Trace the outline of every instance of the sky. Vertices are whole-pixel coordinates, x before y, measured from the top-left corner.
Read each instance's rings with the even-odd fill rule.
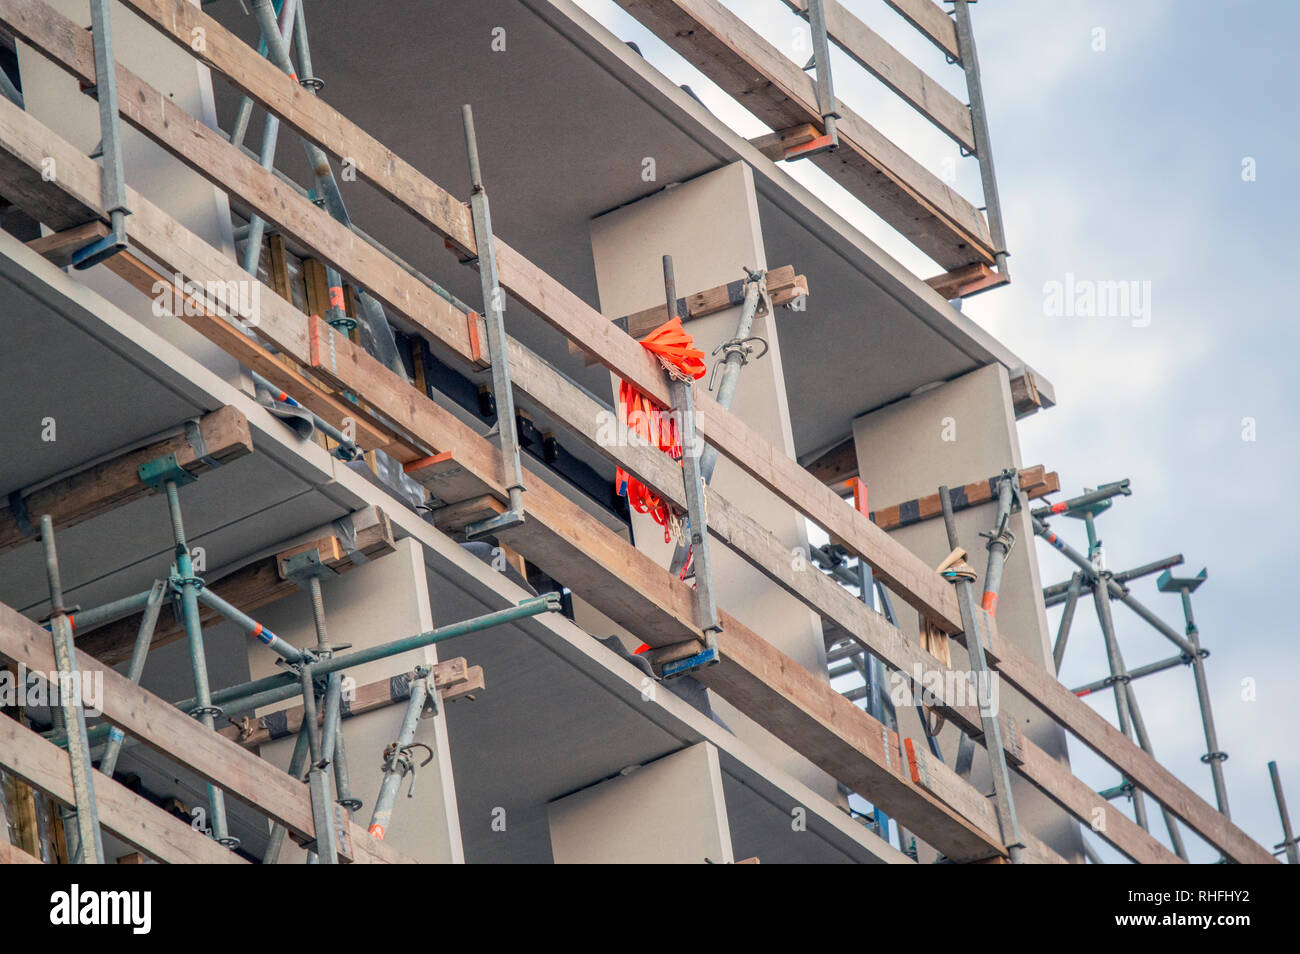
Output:
[[[1274,0],[986,0],[971,7],[1013,283],[966,301],[964,311],[1054,384],[1058,405],[1019,422],[1023,459],[1059,471],[1065,494],[1128,477],[1133,491],[1098,519],[1108,568],[1116,571],[1182,552],[1178,575],[1209,574],[1192,599],[1206,662],[1233,820],[1269,849],[1283,839],[1266,763],[1275,759],[1300,824],[1300,646],[1286,619],[1285,599],[1300,573],[1291,545],[1296,523],[1287,488],[1300,467],[1300,431],[1289,398],[1300,341],[1294,317],[1300,148],[1289,47],[1300,28],[1300,5]],[[969,199],[981,206],[978,165],[862,69],[835,50],[832,65],[838,97]],[[1159,761],[1213,805],[1214,801],[1191,670],[1181,666],[1134,683]],[[609,0],[577,1],[745,136],[768,130]],[[967,101],[962,72],[880,0],[841,0],[849,9],[963,101]],[[815,168],[807,163],[785,167],[896,259],[923,278],[940,270]],[[722,0],[772,43],[801,64],[810,56],[806,29],[779,0]],[[1079,606],[1060,677],[1071,687],[1105,676],[1107,659],[1092,608]],[[1176,654],[1175,647],[1120,605],[1114,606],[1118,638],[1129,668]],[[1089,315],[1084,300],[1061,308],[1061,290],[1122,281],[1135,293],[1120,314]],[[1180,632],[1184,625],[1177,595],[1158,593],[1154,576],[1132,583],[1134,595]],[[1074,773],[1099,790],[1119,783],[1117,773],[1077,742],[1069,746]],[[1044,584],[1068,578],[1071,564],[1044,543],[1037,544]],[[1058,518],[1052,527],[1078,549],[1087,549],[1082,523]],[[1218,853],[1184,829],[1191,861],[1215,861]],[[1112,696],[1096,692],[1087,701],[1114,721]],[[1148,799],[1153,834],[1168,843],[1156,806]],[[1089,840],[1106,862],[1124,860],[1095,836]],[[1060,608],[1047,614],[1054,633]]]

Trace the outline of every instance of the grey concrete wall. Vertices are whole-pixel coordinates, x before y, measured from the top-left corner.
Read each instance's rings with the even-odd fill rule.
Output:
[[[703,741],[551,803],[548,812],[552,850],[556,863],[726,864],[734,860],[717,748]]]
[[[935,493],[942,483],[954,487],[981,480],[1022,464],[1006,370],[1001,365],[991,365],[861,417],[854,422],[854,435],[861,477],[867,484],[872,510]],[[1051,654],[1039,574],[1028,513],[1013,514],[1009,525],[1016,542],[1007,558],[997,611],[1000,634],[1030,656],[1050,668]],[[1077,824],[1023,780],[1013,778],[1013,789],[1020,821],[1066,858],[1079,858],[1081,850]],[[1066,760],[1065,731],[1003,683],[999,688],[1001,705],[1017,718],[1026,736],[1056,758]],[[982,590],[987,559],[986,540],[978,535],[992,527],[997,505],[990,503],[956,513],[957,534],[979,576],[974,588],[977,601]],[[933,519],[896,530],[892,535],[933,567],[950,552],[942,519]],[[983,749],[977,749],[971,780],[981,791],[991,791],[991,778]],[[914,709],[900,710],[900,734],[920,740],[924,737]],[[917,639],[917,613],[895,598],[900,626],[910,638]],[[949,726],[940,734],[944,760],[952,765],[959,735]],[[970,668],[964,649],[952,642],[953,668]]]

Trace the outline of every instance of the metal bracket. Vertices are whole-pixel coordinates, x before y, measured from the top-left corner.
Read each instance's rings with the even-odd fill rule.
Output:
[[[814,55],[804,69],[815,69],[815,89],[819,111],[823,122],[824,135],[806,144],[788,149],[783,156],[787,160],[801,159],[836,149],[839,145],[836,123],[840,116],[836,108],[837,102],[834,93],[831,73],[828,35],[822,0],[807,0],[807,6],[803,14],[810,26]]]
[[[138,466],[137,471],[140,480],[148,486],[157,491],[163,490],[167,482],[173,482],[179,487],[195,482],[198,478],[179,465],[175,453],[171,453],[146,462]]]
[[[323,579],[339,575],[337,571],[323,562],[318,547],[307,550],[284,559],[281,564],[281,571],[285,578],[300,585],[304,585],[312,578]]]
[[[661,670],[661,678],[667,679],[683,675],[691,671],[716,664],[722,660],[716,645],[716,636],[711,635],[709,648],[695,655],[675,662],[664,664]]]
[[[110,217],[112,231],[73,253],[71,263],[76,270],[88,269],[127,248],[124,219],[130,212],[126,204],[126,186],[123,166],[120,122],[116,81],[116,64],[113,49],[109,0],[91,0],[91,26],[96,78],[93,90],[98,103],[101,134],[102,172],[101,188],[103,207]]]

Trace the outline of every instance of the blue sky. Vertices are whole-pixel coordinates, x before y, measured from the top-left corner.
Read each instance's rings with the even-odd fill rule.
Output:
[[[1059,471],[1066,493],[1127,476],[1135,490],[1098,521],[1110,569],[1123,569],[1181,551],[1186,576],[1208,567],[1209,579],[1193,599],[1207,663],[1234,821],[1270,848],[1282,837],[1265,763],[1277,760],[1296,813],[1300,813],[1300,686],[1300,651],[1283,602],[1300,574],[1290,545],[1296,522],[1288,488],[1300,464],[1290,368],[1300,346],[1294,318],[1300,154],[1289,49],[1300,27],[1300,6],[1263,0],[986,0],[972,8],[1011,261],[1012,285],[969,300],[964,310],[1054,383],[1059,406],[1021,422],[1023,459]],[[839,98],[980,205],[978,166],[877,82],[837,53],[834,78]],[[1140,704],[1161,762],[1213,804],[1190,669],[1179,667],[1136,683]],[[578,0],[620,37],[634,41],[674,81],[689,84],[713,111],[747,137],[767,130],[608,0]],[[1059,317],[1047,313],[1045,285],[1075,280],[1136,282],[1149,289],[1150,321],[1120,317]],[[965,101],[962,73],[880,0],[845,0],[851,10]],[[922,277],[938,270],[812,166],[795,164],[789,171],[831,202],[868,236]],[[779,0],[724,0],[770,41],[801,62],[807,58],[806,31]],[[1070,686],[1104,676],[1106,660],[1091,606],[1080,606],[1061,677]],[[1118,605],[1114,609],[1119,638],[1130,668],[1172,655],[1173,646]],[[1074,772],[1099,789],[1117,783],[1117,774],[1079,744],[1071,745]],[[1158,593],[1152,577],[1134,584],[1134,594],[1181,631],[1178,597]],[[1068,576],[1065,559],[1039,544],[1045,583]],[[1059,519],[1053,527],[1079,548],[1086,546],[1081,524]],[[1218,854],[1186,831],[1191,860],[1212,861]],[[1113,701],[1099,692],[1089,701],[1113,720]],[[1148,801],[1154,835],[1166,839],[1155,805]],[[1122,860],[1094,838],[1104,859]],[[1255,178],[1242,178],[1247,159]]]

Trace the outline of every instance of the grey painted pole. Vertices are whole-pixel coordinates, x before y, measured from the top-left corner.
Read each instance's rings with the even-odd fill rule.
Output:
[[[998,818],[1003,841],[1006,845],[1011,863],[1020,864],[1023,846],[1020,835],[1005,752],[1002,743],[1000,722],[988,703],[991,693],[985,692],[977,695],[982,726],[989,758]],[[967,646],[972,662],[977,667],[977,679],[992,679],[986,657],[981,633],[975,611],[972,581],[955,575],[951,579],[956,585],[959,605]],[[943,485],[939,489],[945,526],[950,546],[955,550],[959,545],[949,488]]]
[[[1074,573],[1070,580],[1065,599],[1065,606],[1059,625],[1057,637],[1053,650],[1054,668],[1059,673],[1062,662],[1067,640],[1082,587],[1083,576],[1079,573]]]
[[[166,581],[156,581],[150,592],[133,649],[127,673],[128,679],[134,684],[139,684],[167,589]],[[109,739],[100,761],[99,772],[112,779],[125,735],[120,728],[113,726],[109,731]]]
[[[1191,588],[1185,584],[1179,588],[1186,622],[1186,634],[1197,651],[1191,661],[1208,753],[1201,758],[1210,765],[1218,809],[1226,817],[1230,817],[1228,798],[1222,764],[1228,755],[1219,748],[1204,665],[1205,652],[1201,649],[1198,629],[1195,624],[1191,604]]]
[[[414,766],[407,749],[412,745],[417,725],[429,693],[428,679],[431,669],[419,665],[414,671],[410,686],[410,694],[397,739],[385,752],[384,776],[371,817],[369,833],[378,839],[383,840],[389,825],[402,779]]]
[[[47,513],[40,518],[41,540],[49,586],[52,615],[50,621],[52,643],[58,674],[58,692],[59,708],[68,740],[67,748],[76,810],[77,851],[85,864],[103,864],[104,854],[93,781],[93,765],[89,748],[82,696],[81,674],[77,666],[72,630],[66,615],[52,519]]]
[[[1300,864],[1300,855],[1298,851],[1296,838],[1293,834],[1289,815],[1276,761],[1270,761],[1268,767],[1283,829],[1284,841],[1279,847],[1284,848],[1289,864],[1293,865]]]
[[[198,584],[193,572],[190,551],[185,537],[177,486],[174,480],[165,481],[165,489],[175,542],[176,581],[181,587],[182,614],[195,688],[194,707],[188,712],[210,730],[215,730],[214,716],[222,711],[212,704],[198,604]],[[237,847],[238,840],[230,837],[227,831],[224,792],[208,782],[207,789],[210,816],[209,820],[213,838],[227,847]]]
[[[733,338],[720,347],[726,350],[716,400],[719,406],[729,410],[734,399],[740,372],[747,362],[748,354],[743,342],[749,338],[759,302],[763,299],[767,270],[749,273],[741,314]],[[718,449],[711,445],[705,445],[700,458],[699,470],[702,480],[706,485],[710,482],[718,460]],[[676,548],[670,564],[670,572],[677,574],[685,567],[691,548],[679,544]],[[670,305],[669,321],[674,316]]]
[[[1118,684],[1126,682],[1128,678],[1123,666],[1115,636],[1109,602],[1102,584],[1092,586],[1095,607],[1102,633],[1112,682]],[[1126,737],[1134,738],[1128,703],[1129,697],[1127,692],[1115,691],[1114,696],[1120,730]],[[1135,818],[1138,824],[1145,830],[1150,831],[1142,792],[1135,789],[1132,794]]]

